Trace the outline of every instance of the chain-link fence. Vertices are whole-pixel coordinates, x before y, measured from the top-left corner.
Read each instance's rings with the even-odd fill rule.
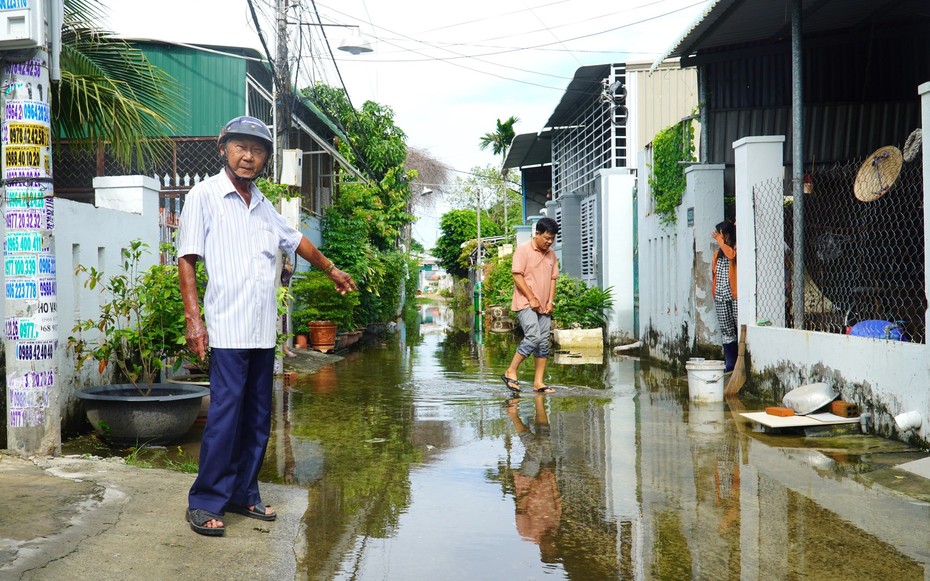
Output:
[[[895,148],[890,163],[885,152],[831,167],[814,169],[805,179],[804,218],[804,329],[925,342],[925,248],[922,168],[919,161],[903,161]],[[759,184],[754,189],[754,212],[756,221],[757,269],[757,305],[760,318],[769,319],[773,324],[794,327],[792,314],[793,200],[790,181],[778,180]]]

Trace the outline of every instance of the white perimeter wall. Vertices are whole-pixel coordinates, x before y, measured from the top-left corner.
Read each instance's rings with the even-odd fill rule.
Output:
[[[139,239],[148,244],[152,252],[144,258],[143,269],[157,262],[160,237],[159,224],[159,183],[154,179],[143,175],[94,178],[97,206],[55,198],[55,250],[57,274],[57,306],[59,333],[57,360],[62,418],[67,422],[69,409],[73,409],[75,402],[70,396],[75,388],[105,383],[107,378],[101,376],[93,362],[85,366],[79,374],[75,370],[74,357],[66,351],[67,340],[76,321],[97,316],[101,300],[99,289],[91,290],[83,287],[85,277],[77,278],[74,274],[75,267],[80,264],[101,270],[108,275],[121,273],[121,252],[133,239]]]
[[[640,337],[649,348],[650,356],[661,360],[684,362],[697,346],[719,348],[720,341],[710,285],[712,255],[716,246],[710,234],[723,217],[723,185],[724,165],[693,165],[686,169],[687,186],[676,214],[676,223],[664,226],[655,211],[652,194],[644,177],[638,181],[639,245],[639,271]],[[647,154],[640,157],[640,176],[649,176]]]
[[[600,173],[600,207],[598,212],[601,222],[597,229],[602,233],[597,254],[602,258],[600,262],[600,277],[601,288],[612,287],[613,309],[610,313],[607,330],[610,344],[625,344],[633,341],[636,336],[634,325],[634,280],[633,275],[634,253],[634,199],[636,179],[626,168],[617,170],[605,170]]]
[[[783,328],[778,326],[758,327],[753,323],[760,318],[772,316],[771,306],[757,304],[754,286],[767,283],[756,276],[756,266],[766,260],[783,261],[780,250],[766,254],[767,245],[752,238],[753,221],[765,219],[766,215],[752,209],[751,185],[770,179],[781,165],[781,136],[736,141],[737,224],[740,256],[746,256],[748,241],[758,243],[755,260],[741,260],[739,274],[740,321],[748,324],[746,343],[754,375],[764,373],[765,380],[748,387],[764,392],[780,394],[806,383],[821,381],[829,383],[844,400],[857,403],[867,415],[870,431],[905,440],[921,440],[925,446],[930,440],[930,347],[926,345]],[[930,185],[926,178],[930,164],[930,136],[926,130],[930,125],[930,83],[924,83],[918,90],[922,103],[924,190],[924,243],[930,242]],[[904,433],[894,425],[893,416],[908,411],[918,411],[923,419],[919,428]],[[925,276],[930,276],[930,252],[926,252],[927,267]],[[930,281],[925,280],[925,288],[930,288]]]

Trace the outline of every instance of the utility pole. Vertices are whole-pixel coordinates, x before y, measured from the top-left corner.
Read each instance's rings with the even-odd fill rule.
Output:
[[[275,144],[274,171],[275,182],[280,180],[283,151],[289,147],[288,134],[290,126],[292,100],[288,59],[288,46],[287,23],[288,0],[277,0],[277,10],[276,14],[277,26],[277,44],[275,56],[275,132],[276,140]]]
[[[2,60],[2,126],[3,212],[6,226],[4,254],[6,295],[4,303],[7,448],[18,453],[48,455],[60,453],[61,445],[59,393],[61,381],[57,365],[60,349],[57,309],[57,278],[54,232],[54,196],[52,180],[50,122],[50,80],[59,80],[58,60],[63,4],[61,0],[20,0],[4,3],[0,9],[0,56]]]

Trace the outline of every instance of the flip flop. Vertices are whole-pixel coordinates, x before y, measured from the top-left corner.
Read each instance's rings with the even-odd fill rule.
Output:
[[[264,521],[274,521],[277,516],[276,511],[266,515],[266,506],[259,500],[252,509],[247,506],[231,505],[227,506],[228,511],[243,515],[252,518]]]
[[[548,386],[544,386],[540,388],[534,388],[533,391],[534,393],[541,394],[548,393],[552,393],[556,391],[554,388]]]
[[[225,526],[213,527],[207,527],[205,524],[211,520],[221,521],[221,517],[208,511],[201,509],[194,509],[188,508],[186,512],[186,521],[189,522],[192,530],[197,533],[206,536],[225,536]]]
[[[515,379],[509,378],[502,374],[501,377],[505,385],[511,392],[516,393],[520,393],[519,381]]]

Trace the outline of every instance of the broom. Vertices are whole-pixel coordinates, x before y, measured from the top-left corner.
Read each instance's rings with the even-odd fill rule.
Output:
[[[746,380],[745,347],[746,325],[741,325],[740,330],[740,335],[738,347],[738,355],[733,371],[724,391],[724,396],[732,396],[737,394],[744,384]]]

